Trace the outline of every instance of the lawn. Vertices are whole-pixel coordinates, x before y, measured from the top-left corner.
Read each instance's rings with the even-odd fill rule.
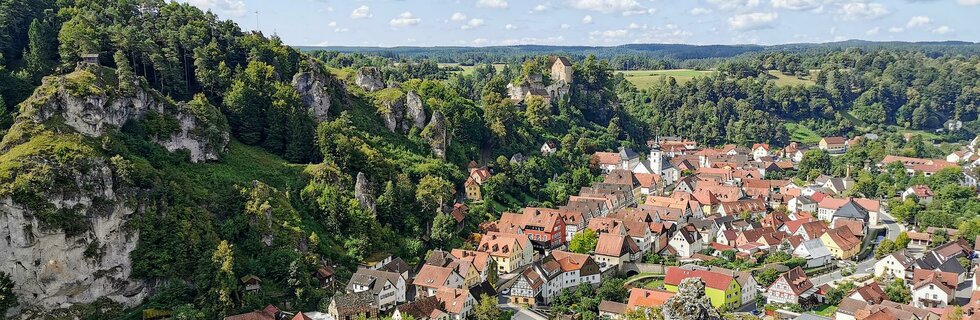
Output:
[[[685,83],[696,77],[714,74],[716,71],[700,71],[688,69],[672,69],[668,70],[622,70],[616,72],[624,74],[625,78],[640,89],[652,87],[655,83],[659,82],[662,76],[672,77],[680,84]]]
[[[475,68],[476,68],[476,64],[472,66],[460,66],[463,70],[461,73],[464,75],[468,75],[473,73]],[[442,67],[446,67],[459,66],[459,64],[457,63],[440,63],[439,66]],[[500,70],[506,65],[503,64],[494,64],[495,69]]]
[[[787,122],[783,124],[790,135],[790,140],[800,142],[807,144],[819,143],[821,136],[817,134],[817,133],[806,127],[797,123]]]
[[[647,289],[663,289],[664,284],[664,280],[662,279],[656,279],[646,283],[643,287]]]
[[[822,306],[815,308],[813,311],[814,314],[825,317],[833,317],[838,307],[836,306],[826,305],[822,305]]]
[[[811,80],[817,74],[813,73],[806,79],[802,79],[798,77],[791,75],[787,75],[777,70],[772,70],[768,72],[770,76],[774,79],[777,86],[784,86],[807,85],[815,85],[815,81]]]

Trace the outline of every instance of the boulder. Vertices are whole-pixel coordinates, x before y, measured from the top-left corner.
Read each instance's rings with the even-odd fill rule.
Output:
[[[411,120],[411,125],[422,130],[426,125],[427,120],[421,97],[415,91],[410,91],[406,96],[406,109],[405,120]],[[408,127],[409,123],[403,123],[403,130],[407,131],[411,129]]]
[[[297,73],[292,80],[292,84],[299,94],[304,104],[317,122],[327,121],[330,107],[331,107],[331,95],[327,88],[330,82],[325,75],[315,69],[312,71]]]
[[[384,100],[380,102],[382,106],[382,111],[380,112],[383,118],[384,123],[387,129],[391,132],[395,132],[400,128],[405,112],[405,101],[404,97],[392,100]]]
[[[357,72],[355,82],[360,87],[369,92],[380,90],[385,88],[385,83],[381,71],[375,67],[362,67]]]
[[[662,307],[662,314],[665,320],[680,320],[695,319],[712,320],[721,319],[721,315],[712,305],[710,300],[705,293],[705,284],[698,278],[688,278],[683,280],[679,285],[677,294],[667,300]]]

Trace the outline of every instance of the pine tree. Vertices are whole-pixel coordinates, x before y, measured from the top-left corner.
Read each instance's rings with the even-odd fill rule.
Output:
[[[48,27],[37,19],[34,19],[30,25],[28,32],[28,44],[24,52],[24,58],[26,66],[26,70],[30,78],[35,80],[48,73],[53,63],[53,47],[50,42],[51,38],[48,31]]]
[[[115,62],[120,91],[124,94],[129,94],[134,93],[137,79],[133,70],[130,66],[128,58],[121,50],[117,50],[113,56]]]

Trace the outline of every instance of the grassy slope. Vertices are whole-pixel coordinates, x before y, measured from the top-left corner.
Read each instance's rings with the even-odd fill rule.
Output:
[[[807,85],[813,85],[816,83],[812,80],[808,79],[802,79],[798,77],[790,75],[783,74],[781,71],[773,70],[768,72],[778,86],[782,86]]]
[[[627,80],[629,81],[639,88],[648,88],[660,81],[661,76],[672,77],[680,84],[688,82],[695,77],[709,75],[716,73],[713,71],[699,71],[687,69],[673,69],[669,70],[638,70],[618,71],[616,72],[623,73]]]
[[[821,140],[821,136],[815,132],[804,126],[791,122],[784,123],[787,131],[790,135],[790,140],[793,141],[801,142],[806,144],[817,143]]]

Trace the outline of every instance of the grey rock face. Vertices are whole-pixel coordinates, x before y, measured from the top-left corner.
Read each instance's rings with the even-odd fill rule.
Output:
[[[707,320],[721,319],[720,313],[711,305],[710,299],[706,296],[704,283],[699,278],[689,278],[682,281],[678,287],[678,293],[674,296],[668,299],[662,307],[662,314],[666,320],[688,320],[692,319]]]
[[[330,92],[326,89],[329,82],[325,75],[319,72],[313,71],[308,72],[297,73],[292,80],[292,84],[299,94],[304,104],[317,122],[327,121],[331,104],[331,97]]]
[[[383,89],[385,88],[385,84],[381,71],[375,67],[363,67],[356,73],[355,83],[366,91],[371,92]]]
[[[448,146],[448,141],[446,129],[446,120],[443,114],[439,111],[435,110],[429,123],[423,131],[423,136],[429,143],[435,156],[444,159],[446,155],[446,150]]]
[[[14,290],[22,307],[45,310],[69,306],[78,303],[90,303],[103,296],[128,306],[139,304],[148,294],[150,286],[142,281],[131,279],[132,265],[129,256],[136,247],[140,235],[138,231],[124,226],[134,210],[113,191],[114,184],[112,171],[104,161],[96,161],[92,170],[86,174],[76,173],[73,181],[84,192],[47,195],[50,203],[56,208],[75,211],[90,227],[88,231],[80,235],[70,237],[60,230],[46,230],[32,211],[14,202],[9,198],[0,198],[0,270],[9,274],[16,285]]]
[[[372,191],[368,180],[363,172],[359,172],[356,177],[355,192],[355,197],[361,205],[364,208],[373,214],[376,214],[376,201]]]
[[[422,130],[425,126],[427,120],[421,97],[415,91],[410,91],[406,96],[406,113],[405,118],[412,121],[411,125]],[[407,131],[411,128],[408,128],[409,123],[403,123],[403,130]]]
[[[386,127],[390,132],[395,132],[399,129],[405,114],[405,97],[389,101],[382,101],[381,103],[386,111],[381,113]]]
[[[176,105],[159,101],[153,93],[136,86],[132,93],[122,96],[111,96],[104,90],[90,90],[85,94],[80,96],[68,89],[66,75],[56,78],[46,79],[42,86],[53,90],[37,90],[29,100],[36,110],[32,110],[32,121],[40,123],[59,115],[66,125],[83,135],[94,137],[102,136],[111,128],[118,128],[130,120],[142,118],[153,112],[176,119],[180,128],[166,138],[154,141],[169,151],[189,150],[191,161],[198,162],[217,159],[225,149],[229,140],[229,133],[221,132],[218,137],[210,136],[203,120],[198,118],[184,103]]]

